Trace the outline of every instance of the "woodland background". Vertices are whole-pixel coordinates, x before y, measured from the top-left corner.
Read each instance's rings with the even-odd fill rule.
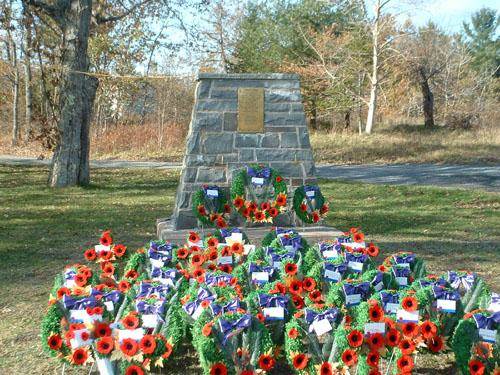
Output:
[[[300,74],[306,111],[317,161],[339,163],[412,162],[498,163],[500,154],[499,99],[500,86],[499,13],[494,9],[484,8],[473,14],[458,32],[449,32],[430,22],[420,28],[412,25],[411,14],[424,4],[391,0],[359,1],[274,0],[241,2],[226,0],[202,1],[179,0],[118,2],[98,0],[92,3],[93,10],[88,39],[88,75],[98,79],[90,126],[90,158],[150,159],[180,161],[184,150],[183,138],[188,129],[192,106],[196,71],[243,72],[292,72]],[[0,0],[0,153],[49,158],[60,140],[61,102],[66,94],[63,84],[68,41],[55,18],[35,1]],[[109,22],[99,23],[99,12],[107,14]]]

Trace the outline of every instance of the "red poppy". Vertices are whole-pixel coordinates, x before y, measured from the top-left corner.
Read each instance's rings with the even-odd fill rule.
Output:
[[[369,256],[374,257],[378,256],[379,254],[379,248],[372,243],[371,242],[366,250]]]
[[[265,320],[265,318],[263,314],[262,313],[258,313],[257,312],[256,317],[260,322],[264,322]]]
[[[264,221],[265,219],[265,214],[261,211],[255,211],[254,216],[256,221]]]
[[[444,345],[443,340],[440,336],[436,336],[431,338],[427,341],[427,345],[430,351],[436,353],[442,350]]]
[[[384,318],[384,312],[382,308],[377,304],[378,305],[374,305],[369,308],[369,316],[371,321],[375,322],[379,322],[383,320]]]
[[[251,370],[244,370],[239,374],[242,375],[254,375],[255,373]]]
[[[217,268],[216,264],[212,263],[210,263],[209,265],[208,263],[207,269],[213,271],[215,271]]]
[[[206,323],[202,329],[202,334],[207,337],[210,336],[210,335],[212,331],[212,325],[211,323]]]
[[[138,346],[137,342],[132,339],[128,338],[127,338],[122,341],[122,342],[120,346],[121,351],[126,355],[129,356],[134,356],[138,350],[139,346]]]
[[[279,183],[283,181],[281,180],[283,180],[281,176],[278,175],[276,178],[276,182]]]
[[[322,299],[322,295],[320,291],[316,289],[309,293],[309,298],[314,302],[320,302]]]
[[[114,343],[113,338],[109,336],[104,336],[106,337],[103,337],[97,341],[96,346],[97,351],[101,354],[107,355],[108,354],[112,351],[114,347]]]
[[[131,365],[126,369],[125,374],[126,375],[144,375],[144,371],[143,370],[140,366],[135,365]]]
[[[86,284],[88,279],[87,276],[82,273],[79,273],[75,275],[74,280],[77,286],[82,287],[84,287]]]
[[[188,238],[189,242],[196,243],[200,240],[200,239],[199,235],[195,232],[191,231]]]
[[[95,325],[94,334],[97,338],[108,336],[111,336],[112,331],[108,323],[100,322]]]
[[[359,243],[363,242],[364,238],[364,234],[360,232],[355,232],[357,233],[354,233],[352,237],[354,241],[355,242]]]
[[[400,334],[398,330],[394,329],[389,329],[386,335],[386,344],[391,347],[394,347],[398,345],[400,341]]]
[[[198,267],[202,265],[204,263],[205,259],[203,255],[201,254],[194,254],[191,258],[191,264],[196,267]]]
[[[307,210],[307,205],[304,203],[303,202],[300,206],[300,210],[304,212],[308,211]]]
[[[469,363],[469,370],[471,375],[483,375],[485,371],[485,366],[481,361],[477,360],[471,360]]]
[[[108,246],[112,244],[112,238],[110,232],[111,231],[104,231],[100,239],[100,244],[104,246]]]
[[[321,365],[319,372],[320,375],[333,375],[333,369],[332,365],[328,362],[323,362]]]
[[[194,278],[198,278],[204,275],[205,271],[203,268],[196,268],[193,272],[193,276]]]
[[[249,217],[251,212],[249,208],[248,207],[246,208],[242,211],[242,215],[247,218]]]
[[[377,369],[371,369],[369,373],[367,374],[370,375],[382,375],[382,373]]]
[[[108,262],[105,262],[101,263],[101,269],[103,273],[104,274],[108,276],[113,275],[115,269],[112,263]]]
[[[123,318],[121,322],[125,329],[135,329],[137,328],[139,324],[139,320],[138,319],[135,315],[129,314],[124,318]]]
[[[169,358],[173,350],[173,348],[171,344],[167,342],[165,344],[165,350],[163,354],[162,353],[162,358],[166,359]]]
[[[342,361],[348,366],[353,366],[357,361],[357,355],[355,351],[351,349],[346,349],[343,353],[341,357]]]
[[[63,297],[63,295],[71,296],[70,295],[71,293],[69,289],[65,287],[62,287],[57,290],[57,298],[59,299]]]
[[[357,330],[353,330],[347,336],[349,344],[352,347],[358,347],[362,345],[363,341],[363,336],[361,332]]]
[[[289,275],[295,275],[297,272],[298,268],[296,264],[292,263],[287,263],[284,268],[285,272]]]
[[[91,261],[95,260],[97,255],[94,249],[89,249],[84,252],[84,254],[85,258],[89,261]]]
[[[267,202],[262,202],[261,205],[261,210],[264,211],[269,210],[270,206],[271,205]]]
[[[267,354],[263,354],[259,357],[258,364],[259,366],[262,370],[266,371],[270,371],[275,365],[275,359],[269,355]]]
[[[292,339],[294,339],[298,337],[298,330],[295,328],[291,328],[288,332],[288,337]]]
[[[417,310],[418,306],[418,302],[415,297],[410,296],[406,296],[408,297],[403,298],[402,303],[402,307],[407,311],[412,312]]]
[[[296,309],[301,309],[304,307],[305,303],[304,304],[304,299],[298,295],[292,295],[292,301]]]
[[[210,251],[208,255],[208,259],[212,261],[216,260],[218,257],[218,255],[217,250],[213,250],[211,251]]]
[[[77,348],[79,349],[74,350],[71,356],[71,362],[76,365],[82,365],[87,361],[88,357],[88,353],[86,349],[82,348]]]
[[[367,340],[367,341],[369,345],[372,350],[377,350],[381,348],[384,344],[384,338],[382,334],[380,333],[373,333],[375,334],[370,334]]]
[[[409,337],[413,337],[417,335],[419,329],[416,323],[412,322],[408,322],[408,323],[403,324],[402,329],[403,335]]]
[[[218,217],[215,222],[215,223],[218,229],[219,228],[226,228],[227,226],[227,222],[223,219],[225,218],[219,217]]]
[[[379,364],[380,356],[380,354],[376,351],[373,351],[369,352],[366,358],[366,361],[369,366],[377,368]]]
[[[276,201],[276,205],[281,206],[285,206],[287,202],[287,198],[285,194],[281,193],[277,195]]]
[[[292,361],[294,368],[298,370],[302,370],[307,366],[308,362],[308,358],[305,354],[301,353],[298,354],[297,354],[293,357]]]
[[[207,241],[207,245],[210,247],[217,247],[219,243],[218,239],[215,237],[210,237]]]
[[[275,217],[279,214],[279,211],[274,207],[273,207],[268,210],[270,211],[268,211],[270,216],[274,218]]]
[[[185,248],[181,248],[177,250],[177,257],[180,259],[184,259],[188,257],[189,251]]]
[[[103,251],[99,253],[99,258],[103,260],[110,260],[113,256],[113,252],[111,251]]]
[[[118,287],[119,290],[124,293],[128,291],[130,289],[131,285],[128,281],[124,280],[123,280],[119,282]]]
[[[224,364],[219,362],[220,363],[216,363],[211,367],[210,371],[210,375],[226,375],[227,373],[227,368]]]
[[[128,270],[125,274],[125,277],[128,278],[135,280],[139,275],[137,271],[133,269],[130,269],[132,270]]]
[[[298,294],[297,295],[302,293],[302,282],[299,280],[293,280],[290,284],[289,289],[290,293],[294,294]]]
[[[305,277],[302,283],[302,285],[303,289],[309,292],[313,290],[316,286],[316,283],[314,279],[310,277]]]
[[[231,273],[232,271],[232,266],[228,264],[223,264],[225,265],[221,265],[217,268],[220,268],[218,269],[226,273]]]
[[[199,215],[204,216],[208,215],[207,214],[206,210],[204,205],[198,205],[197,210],[199,214]]]
[[[319,222],[320,218],[319,214],[315,211],[312,214],[312,219],[314,223],[315,223]]]
[[[320,214],[324,215],[325,214],[329,211],[329,209],[328,205],[324,204],[320,209]]]
[[[250,202],[248,206],[248,209],[252,212],[256,211],[258,206],[257,205],[255,202]]]
[[[191,246],[189,249],[190,252],[192,253],[199,252],[201,250],[200,247],[196,246]]]
[[[413,353],[415,349],[415,344],[411,341],[407,339],[403,339],[399,344],[399,348],[404,355],[408,355]]]
[[[420,331],[422,335],[425,339],[429,339],[437,335],[437,326],[432,322],[428,320],[427,320],[422,323],[420,327]]]
[[[156,343],[155,339],[153,335],[144,335],[139,344],[139,346],[141,350],[144,354],[151,354],[155,351],[156,347]]]
[[[279,282],[277,282],[275,286],[276,289],[278,293],[285,294],[286,292],[286,287],[283,283]]]
[[[243,254],[243,252],[244,248],[242,243],[236,242],[231,245],[231,251],[236,254]]]
[[[407,355],[404,355],[399,358],[397,362],[397,366],[399,370],[404,373],[410,372],[412,371],[414,366],[414,362],[411,356]]]
[[[229,204],[225,204],[224,207],[224,212],[225,214],[229,214],[231,212],[231,208]]]
[[[62,344],[62,339],[60,335],[58,334],[52,334],[48,339],[47,343],[50,349],[54,350],[58,350],[61,348]]]
[[[239,209],[244,206],[244,200],[240,197],[238,197],[233,200],[233,205],[238,209]]]

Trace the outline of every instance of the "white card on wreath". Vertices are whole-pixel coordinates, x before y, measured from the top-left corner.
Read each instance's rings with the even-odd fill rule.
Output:
[[[103,245],[99,244],[100,245],[95,245],[95,252],[98,253],[102,252],[109,251],[111,250],[111,246],[107,245]]]
[[[70,320],[73,321],[80,322],[84,322],[89,320],[89,316],[86,310],[84,309],[80,309],[82,310],[70,310]]]
[[[110,312],[114,311],[114,305],[113,301],[105,301],[104,304],[106,308],[106,310]]]
[[[352,295],[346,295],[345,298],[346,305],[350,306],[359,304],[361,301],[361,295],[359,294],[354,294]]]
[[[284,249],[289,252],[294,250],[293,246],[289,245],[285,245],[287,246],[284,246]]]
[[[322,252],[324,258],[328,260],[337,258],[338,256],[338,251],[336,250],[327,250]]]
[[[271,320],[283,320],[284,318],[284,308],[282,307],[267,307],[269,308],[264,308],[263,311],[265,317]]]
[[[266,272],[252,272],[252,273],[251,277],[252,281],[259,282],[257,283],[269,282],[269,274]]]
[[[144,314],[146,315],[142,315],[142,326],[146,328],[151,328],[155,329],[158,323],[158,315],[156,314]]]
[[[237,242],[242,242],[243,240],[243,233],[237,232],[233,232],[230,237],[232,241]]]
[[[193,313],[191,316],[194,320],[197,320],[200,316],[204,310],[203,306],[200,304],[197,308]]]
[[[366,247],[366,243],[364,242],[359,243],[357,242],[345,242],[340,244],[345,247],[349,247],[353,249],[361,248],[365,248]]]
[[[419,319],[419,311],[407,311],[403,309],[398,309],[396,315],[397,315],[397,319],[398,321],[406,323],[407,322],[411,322],[418,323]]]
[[[136,329],[123,329],[117,330],[118,332],[118,336],[120,344],[124,339],[131,339],[135,341],[138,341],[142,339],[144,335],[144,329],[142,328],[138,328]]]
[[[362,271],[364,264],[365,263],[350,261],[348,263],[348,267],[356,271]]]
[[[366,334],[370,334],[379,333],[385,334],[385,323],[380,323],[377,322],[373,323],[365,323],[364,329],[364,333]]]
[[[437,310],[442,311],[449,313],[455,313],[456,311],[456,301],[454,300],[448,300],[438,299],[437,302]]]
[[[312,328],[315,332],[318,337],[328,332],[333,330],[333,328],[330,323],[328,319],[321,319],[323,320],[318,320],[313,322],[311,326]]]
[[[77,330],[73,331],[74,335],[74,336],[70,341],[71,348],[74,349],[81,347],[90,345],[93,341],[90,337],[90,332],[86,329],[79,329],[81,330]],[[82,337],[82,333],[87,333],[89,339],[85,340]]]
[[[410,268],[410,264],[408,263],[398,263],[398,266],[405,268]]]
[[[243,253],[244,255],[248,255],[251,252],[255,250],[255,245],[245,244],[244,246],[243,244],[243,249],[244,249]]]
[[[64,286],[68,288],[72,288],[76,286],[76,283],[74,279],[67,279],[69,280],[65,280]]]
[[[309,191],[307,191],[306,194],[307,197],[311,198],[315,197],[315,191],[313,190]]]
[[[374,286],[375,291],[377,291],[377,292],[383,289],[384,285],[383,282],[380,282]]]
[[[218,194],[218,190],[214,189],[207,189],[207,196],[212,197],[216,197],[220,196]]]
[[[396,282],[397,282],[399,286],[404,286],[408,285],[408,281],[407,277],[396,277]]]
[[[192,242],[188,240],[188,246],[191,247],[197,246],[198,247],[202,248],[203,246],[203,242],[200,238],[200,240],[196,242]]]
[[[387,303],[384,308],[384,309],[386,313],[392,313],[390,314],[397,313],[397,312],[400,307],[399,303]]]
[[[151,259],[150,257],[150,262],[154,269],[155,268],[161,268],[163,267],[165,262],[163,260],[157,259]]]
[[[280,269],[281,267],[281,262],[277,261],[274,261],[273,264],[273,268],[276,269]]]
[[[227,264],[231,264],[233,263],[233,259],[232,256],[224,256],[219,258],[218,259],[218,264],[226,265]]]
[[[496,343],[496,330],[483,329],[479,329],[478,334],[479,332],[479,337],[484,341],[488,342],[489,343]]]
[[[342,277],[340,273],[336,271],[329,270],[325,270],[324,276],[328,279],[328,280],[337,282],[337,281],[341,280]]]
[[[252,183],[256,185],[263,185],[264,183],[264,178],[258,177],[252,177],[251,180]]]

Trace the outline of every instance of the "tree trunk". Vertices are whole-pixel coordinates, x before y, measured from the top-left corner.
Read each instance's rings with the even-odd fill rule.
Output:
[[[49,177],[49,184],[54,187],[59,187],[88,184],[90,179],[89,168],[89,131],[92,107],[98,84],[97,79],[81,72],[88,72],[88,43],[92,4],[92,0],[70,0],[68,6],[64,8],[65,13],[60,24],[63,34],[65,45],[62,63],[64,70],[59,98],[60,117],[58,125],[59,138],[57,146],[53,156],[52,165]]]
[[[351,115],[351,111],[349,110],[347,110],[344,115],[344,130],[347,130],[350,126]]]
[[[419,70],[420,78],[420,83],[422,95],[422,100],[424,119],[424,125],[426,128],[430,128],[434,127],[434,118],[433,114],[434,110],[434,99],[433,94],[429,86],[428,78],[426,76],[424,71],[421,69]]]
[[[317,121],[317,111],[316,100],[313,99],[311,102],[311,115],[310,124],[312,129],[317,130],[318,126]]]
[[[378,88],[378,71],[379,63],[378,59],[379,55],[379,31],[380,9],[380,0],[378,0],[375,6],[375,18],[372,31],[372,73],[370,79],[371,84],[370,93],[370,98],[368,108],[367,118],[365,130],[365,134],[371,134],[373,127],[375,119],[377,102]]]
[[[11,140],[12,146],[17,146],[20,135],[19,120],[18,116],[19,100],[19,69],[17,61],[17,47],[12,34],[9,27],[7,30],[7,40],[8,38],[7,52],[8,58],[14,71],[14,75],[12,83],[13,96],[12,105],[12,129]]]
[[[31,60],[32,33],[31,29],[32,21],[32,17],[28,11],[27,12],[26,6],[23,6],[24,18],[24,29],[25,33],[24,44],[24,61],[25,83],[25,134],[24,132],[25,141],[29,141],[32,136],[32,83]]]

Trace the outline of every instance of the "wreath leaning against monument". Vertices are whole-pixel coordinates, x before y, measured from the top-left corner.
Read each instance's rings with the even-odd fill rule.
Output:
[[[237,212],[243,216],[249,222],[263,223],[267,222],[271,224],[277,216],[287,210],[287,186],[283,178],[274,169],[260,165],[252,165],[245,168],[236,173],[233,179],[231,187],[231,195],[232,203]]]
[[[315,185],[302,185],[295,190],[293,200],[293,209],[300,220],[304,223],[309,224],[316,223],[328,213],[329,209],[328,205],[325,201],[325,199],[320,190],[319,186]]]
[[[223,228],[227,227],[226,215],[230,214],[231,208],[229,204],[228,204],[225,192],[217,186],[213,186],[203,185],[202,189],[199,190],[193,194],[192,201],[192,209],[197,219],[204,225],[211,226],[215,226],[219,228]]]

